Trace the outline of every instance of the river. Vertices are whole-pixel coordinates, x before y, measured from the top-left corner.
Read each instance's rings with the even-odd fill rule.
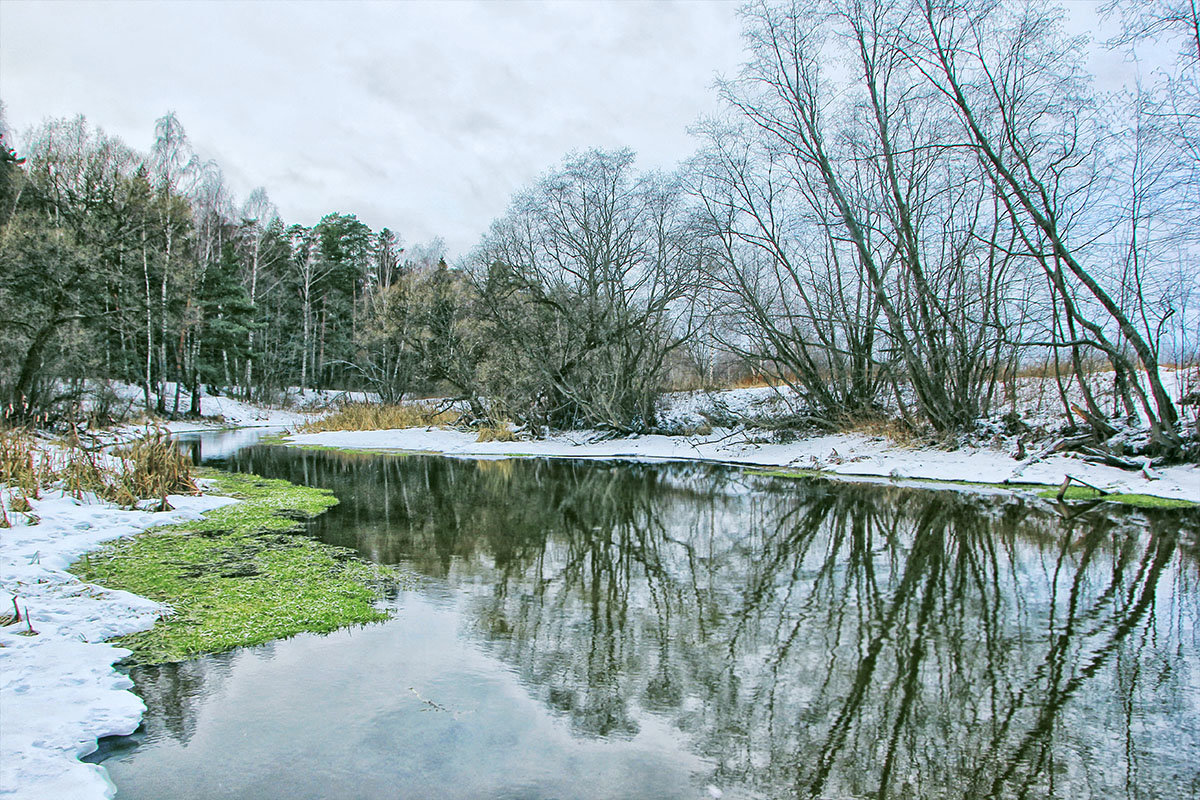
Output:
[[[719,465],[532,459],[482,461],[299,450],[210,435],[194,439],[195,454],[219,466],[334,490],[341,504],[310,524],[310,534],[413,574],[413,586],[389,594],[394,620],[322,636],[308,635],[173,665],[134,668],[130,673],[149,710],[135,735],[106,740],[95,758],[107,768],[121,798],[743,798],[1159,798],[1200,796],[1200,516],[1195,511],[1143,512],[1098,505],[1059,509],[1033,499],[809,479],[770,478]]]

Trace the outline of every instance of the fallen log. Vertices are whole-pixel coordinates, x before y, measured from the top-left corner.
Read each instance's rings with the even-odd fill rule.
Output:
[[[1112,492],[1098,487],[1079,478],[1068,474],[1064,479],[1056,495],[1056,499],[1060,502],[1063,502],[1066,493],[1071,483],[1074,482],[1094,490],[1101,496],[1112,494]]]

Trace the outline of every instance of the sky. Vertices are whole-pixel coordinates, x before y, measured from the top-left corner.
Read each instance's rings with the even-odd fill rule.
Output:
[[[238,199],[263,185],[287,223],[313,224],[327,212],[353,213],[375,230],[389,226],[409,245],[442,236],[451,258],[466,254],[517,192],[575,148],[632,147],[642,168],[671,168],[698,148],[687,128],[718,108],[715,77],[736,74],[743,59],[737,3],[690,0],[663,2],[279,2],[168,1],[98,2],[0,0],[0,90],[8,125],[19,132],[47,118],[82,115],[142,152],[149,150],[157,117],[174,110],[200,156],[217,160]],[[1096,23],[1093,0],[1069,2],[1073,28],[1085,33]],[[1120,63],[1104,66],[1119,75]]]
[[[353,213],[374,229],[390,226],[409,244],[444,237],[451,255],[466,254],[513,195],[576,148],[629,146],[638,153],[641,168],[670,168],[696,149],[687,127],[716,108],[715,75],[736,73],[742,59],[737,4],[722,2],[601,3],[417,2],[24,2],[0,0],[0,93],[8,125],[19,132],[45,118],[80,115],[141,151],[150,149],[155,119],[173,109],[200,155],[217,160],[239,199],[262,184],[287,222],[311,224],[330,211]]]

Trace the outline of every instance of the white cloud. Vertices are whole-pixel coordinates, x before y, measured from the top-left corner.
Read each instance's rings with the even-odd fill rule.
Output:
[[[388,225],[411,243],[443,235],[453,253],[464,254],[517,190],[574,148],[632,146],[643,166],[669,168],[695,150],[686,128],[718,105],[711,87],[716,72],[735,73],[743,57],[735,2],[169,2],[0,2],[0,97],[6,102],[9,125],[19,130],[48,116],[83,115],[143,151],[150,145],[155,118],[173,108],[203,155],[218,160],[239,197],[263,184],[288,221],[311,223],[330,211],[354,212],[375,229]],[[1068,3],[1068,30],[1095,34],[1100,21],[1091,2]],[[1132,68],[1109,55],[1090,62],[1102,86],[1119,85]]]
[[[716,71],[733,72],[742,58],[734,3],[184,3],[32,3],[7,1],[0,5],[0,90],[11,125],[18,130],[45,117],[81,114],[140,149],[149,148],[155,117],[175,109],[198,150],[218,160],[240,197],[262,183],[288,220],[312,223],[327,211],[355,212],[375,229],[389,225],[411,242],[442,235],[456,254],[466,252],[517,189],[575,148],[629,146],[641,153],[643,166],[672,166],[695,148],[685,129],[717,103],[711,85]]]

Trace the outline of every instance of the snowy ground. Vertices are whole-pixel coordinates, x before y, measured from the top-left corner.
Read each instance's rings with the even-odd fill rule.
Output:
[[[204,418],[210,418],[199,422],[185,421],[166,422],[166,427],[173,431],[195,430],[214,426],[231,427],[291,426],[301,424],[308,419],[309,415],[295,411],[279,408],[267,408],[224,396],[204,396],[201,406]]]
[[[321,402],[332,403],[341,393],[316,392],[308,389],[307,393],[295,392],[287,398],[282,407],[265,407],[224,395],[213,395],[201,390],[201,420],[179,420],[162,423],[162,427],[175,432],[203,430],[222,427],[294,426],[301,424],[309,418],[309,414],[291,409],[307,406],[315,409]],[[140,386],[110,382],[93,391],[93,396],[98,396],[102,391],[118,399],[114,404],[132,414],[143,409],[144,397]],[[174,384],[167,384],[166,407],[173,407]],[[182,409],[187,409],[190,398],[186,393],[181,398]],[[152,395],[152,403],[158,396]]]
[[[42,500],[32,500],[34,525],[28,515],[7,511],[13,527],[0,530],[0,614],[13,612],[14,597],[23,619],[0,628],[0,798],[81,800],[113,796],[114,790],[101,766],[81,763],[78,758],[95,750],[97,737],[132,733],[137,727],[145,707],[130,690],[131,680],[115,671],[112,664],[129,653],[103,641],[152,626],[164,608],[142,597],[83,583],[64,570],[72,561],[106,541],[134,534],[150,526],[179,522],[233,501],[228,498],[170,496],[174,511],[162,513],[120,510],[99,501],[82,502],[60,493],[45,492]],[[0,500],[8,505],[8,492],[0,486]]]
[[[698,460],[747,465],[821,470],[834,476],[899,478],[986,483],[1026,483],[1058,485],[1069,475],[1103,489],[1200,502],[1200,465],[1187,465],[1133,472],[1088,462],[1064,453],[1038,458],[1038,449],[1032,447],[1023,461],[1002,450],[988,447],[966,447],[955,450],[900,446],[880,437],[851,433],[810,436],[793,442],[775,443],[762,431],[717,429],[705,435],[608,438],[591,431],[561,434],[538,440],[506,442],[478,442],[474,433],[439,428],[418,428],[386,431],[346,431],[291,435],[291,443],[354,449],[387,449],[439,453],[463,457],[502,457],[515,455],[644,460]]]
[[[795,395],[786,387],[763,387],[710,392],[679,392],[664,395],[659,402],[658,415],[665,426],[694,427],[714,418],[725,420],[769,420],[795,412]],[[1050,377],[1027,376],[999,383],[992,404],[993,414],[998,418],[1007,411],[1015,411],[1029,428],[1054,430],[1067,424],[1058,384]],[[1200,390],[1200,365],[1179,369],[1164,364],[1159,371],[1165,390],[1181,410],[1180,401],[1189,394]],[[1089,375],[1089,383],[1097,403],[1103,411],[1118,419],[1124,412],[1115,395],[1115,374],[1110,371],[1098,371]],[[1063,387],[1071,404],[1081,406],[1086,405],[1077,383],[1065,380]],[[885,410],[898,416],[893,398],[884,397]],[[903,392],[908,407],[914,407],[917,401],[910,390]],[[1146,418],[1141,407],[1135,409],[1144,425]]]

